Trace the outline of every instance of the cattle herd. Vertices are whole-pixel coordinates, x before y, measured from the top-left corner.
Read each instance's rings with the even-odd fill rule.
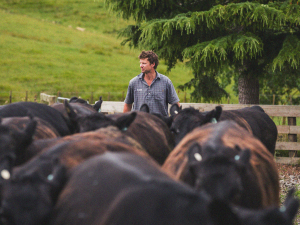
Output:
[[[169,116],[165,117],[150,112],[146,103],[140,110],[126,113],[106,114],[101,112],[102,97],[93,106],[78,98],[74,97],[69,100],[51,105],[32,102],[17,102],[0,107],[0,224],[9,225],[181,225],[293,225],[299,206],[299,199],[294,195],[295,189],[290,189],[284,202],[280,202],[279,176],[274,157],[276,140],[278,132],[273,120],[258,106],[249,107],[238,110],[222,110],[222,106],[217,106],[213,111],[201,112],[192,107],[183,109],[176,104],[171,106]]]

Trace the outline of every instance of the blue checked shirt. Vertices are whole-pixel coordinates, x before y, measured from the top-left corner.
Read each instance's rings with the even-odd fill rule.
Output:
[[[138,111],[145,102],[150,108],[150,113],[157,113],[167,117],[168,113],[168,103],[173,104],[179,102],[179,98],[178,97],[175,89],[170,79],[164,75],[160,74],[161,73],[156,72],[156,78],[152,82],[150,87],[146,82],[143,77],[143,73],[142,73],[130,80],[128,88],[126,97],[124,102],[127,104],[133,104],[133,110]]]

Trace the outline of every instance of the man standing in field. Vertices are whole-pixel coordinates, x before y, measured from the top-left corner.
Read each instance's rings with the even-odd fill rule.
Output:
[[[157,55],[152,51],[142,51],[139,56],[140,62],[141,73],[132,79],[130,80],[125,101],[123,112],[127,112],[131,111],[133,104],[133,110],[138,111],[142,105],[146,103],[149,107],[151,113],[155,113],[164,116],[168,116],[168,103],[171,104],[177,103],[179,107],[180,106],[178,97],[175,89],[170,79],[164,75],[157,72],[156,69],[159,63]]]

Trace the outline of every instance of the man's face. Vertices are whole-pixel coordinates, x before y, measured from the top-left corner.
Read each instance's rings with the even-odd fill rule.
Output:
[[[154,63],[152,64],[151,65],[147,58],[145,59],[140,59],[140,64],[141,72],[143,73],[147,73],[151,72],[154,68],[155,64]]]

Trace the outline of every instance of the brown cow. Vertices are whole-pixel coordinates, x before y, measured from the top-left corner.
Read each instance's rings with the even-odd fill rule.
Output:
[[[278,172],[274,158],[266,148],[259,140],[233,121],[223,121],[215,124],[209,124],[195,129],[184,137],[169,155],[162,167],[164,170],[169,172],[181,180],[193,186],[198,190],[205,190],[214,197],[231,201],[236,204],[247,207],[256,208],[271,206],[279,204],[279,183]]]

